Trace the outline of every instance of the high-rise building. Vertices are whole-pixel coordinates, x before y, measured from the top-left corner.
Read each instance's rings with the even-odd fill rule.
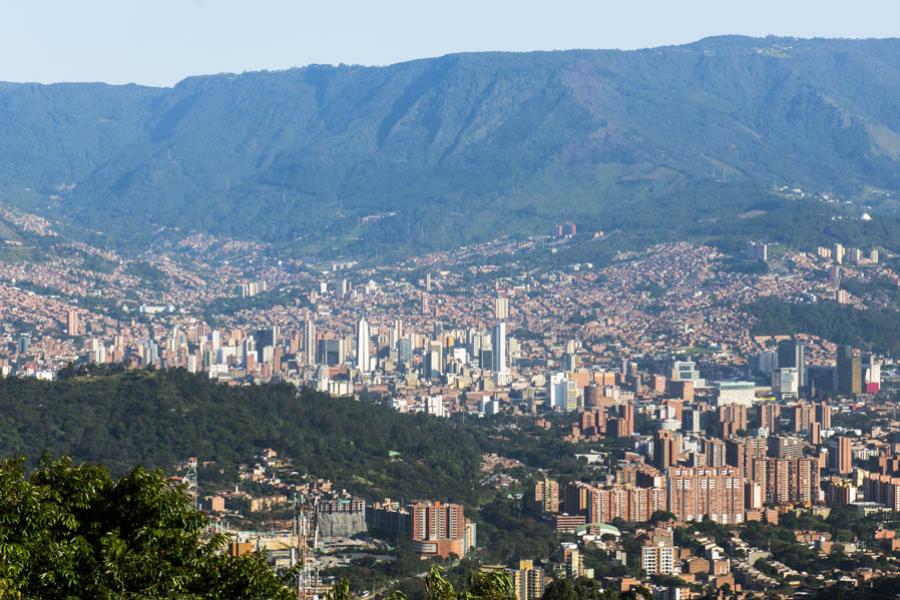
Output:
[[[814,406],[804,401],[798,400],[792,406],[788,407],[788,411],[791,416],[792,431],[796,433],[808,431],[813,423],[816,422],[816,412]]]
[[[75,309],[69,309],[67,312],[67,335],[70,337],[76,337],[80,335],[80,329],[78,313]]]
[[[681,450],[681,436],[674,432],[666,430],[658,430],[655,436],[653,448],[655,466],[663,472],[669,467],[677,464]]]
[[[726,450],[726,464],[736,467],[740,475],[747,478],[753,478],[752,470],[753,460],[766,457],[767,453],[767,442],[766,438],[754,437],[749,438],[734,438],[726,440],[725,444]]]
[[[548,380],[547,385],[547,402],[550,409],[559,412],[571,412],[577,408],[578,392],[577,382],[569,378],[568,373],[553,373]]]
[[[516,600],[540,600],[543,596],[545,590],[544,577],[544,571],[542,568],[533,566],[533,561],[529,560],[520,560],[517,569],[511,569],[510,573],[516,598]]]
[[[815,404],[815,414],[816,420],[821,426],[821,428],[826,430],[831,428],[831,408],[824,399],[822,402]]]
[[[444,417],[448,416],[442,395],[441,394],[426,397],[425,402],[425,411],[427,415],[438,417]]]
[[[764,262],[767,262],[768,258],[768,244],[752,241],[747,243],[746,252],[747,259]]]
[[[404,368],[408,367],[412,361],[412,344],[410,338],[402,338],[397,342],[398,356],[398,360]]]
[[[695,387],[705,387],[705,381],[701,377],[694,361],[674,361],[670,373],[670,380],[677,382],[692,382]]]
[[[425,379],[431,379],[436,377],[440,377],[443,373],[443,346],[441,340],[432,340],[429,344],[426,350],[423,367]]]
[[[678,564],[677,548],[663,541],[658,541],[655,543],[648,541],[641,549],[641,568],[645,571],[647,575],[672,575],[677,572],[676,568]]]
[[[900,478],[889,475],[883,475],[874,473],[870,473],[867,478],[863,481],[863,488],[866,501],[875,502],[895,511],[900,510]]]
[[[740,432],[746,432],[748,427],[748,411],[746,405],[736,404],[723,406],[718,407],[718,421],[721,437],[726,439]]]
[[[838,264],[842,264],[844,260],[844,254],[845,250],[843,245],[839,243],[835,243],[833,247],[832,255],[834,262]]]
[[[319,362],[329,366],[336,366],[345,363],[345,343],[343,338],[328,338],[319,340],[318,345]]]
[[[312,319],[306,318],[304,325],[303,350],[305,363],[309,366],[313,366],[317,364],[316,357],[317,350],[316,329],[315,323]]]
[[[767,429],[769,433],[776,433],[779,429],[779,424],[781,412],[781,406],[773,402],[763,402],[756,406],[758,427]]]
[[[498,296],[495,301],[495,319],[499,321],[506,321],[509,317],[509,303],[508,298],[502,296]]]
[[[253,335],[255,341],[255,345],[258,356],[264,348],[269,347],[274,348],[278,343],[278,329],[275,325],[268,328],[256,330]],[[257,357],[261,359],[263,357],[259,356]]]
[[[578,481],[568,482],[565,488],[564,509],[570,515],[582,514],[587,515],[590,503],[590,494],[593,486],[584,482]]]
[[[774,458],[799,458],[803,456],[803,444],[802,440],[796,437],[780,436],[770,436],[768,439],[768,456]]]
[[[717,438],[702,438],[703,449],[703,453],[705,457],[705,464],[700,466],[718,467],[722,467],[726,466],[726,446],[724,440]]]
[[[555,513],[559,512],[559,485],[557,481],[552,479],[544,478],[543,480],[539,480],[535,483],[534,494],[535,503],[540,506],[543,512],[548,513]]]
[[[577,544],[573,543],[563,543],[562,546],[563,561],[567,578],[573,579],[584,576],[584,568],[580,551]]]
[[[852,347],[844,345],[838,348],[837,359],[837,388],[839,393],[847,395],[859,395],[862,390],[862,374],[861,357],[854,351]]]
[[[356,364],[357,369],[362,372],[366,372],[370,371],[370,329],[365,317],[362,317],[357,324],[357,341]]]
[[[424,556],[434,556],[445,558],[453,555],[464,557],[474,545],[474,524],[466,520],[462,505],[435,501],[417,501],[407,506],[410,522],[410,530],[414,553]]]
[[[682,412],[682,431],[689,433],[698,433],[701,429],[701,423],[700,419],[701,415],[701,411],[695,408],[685,408]]]
[[[749,366],[751,370],[768,375],[779,367],[777,351],[762,351],[754,354],[749,357]]]
[[[806,387],[805,350],[803,343],[795,339],[779,341],[777,352],[777,356],[778,368],[790,368],[797,369],[799,387],[802,388]]]
[[[666,509],[666,490],[662,487],[637,487],[632,484],[618,485],[602,487],[587,487],[588,501],[587,519],[589,523],[609,523],[617,518],[630,522],[643,522],[649,520],[655,511]]]
[[[765,463],[765,498],[767,503],[780,504],[790,503],[813,504],[818,502],[820,486],[820,472],[818,460],[814,458],[767,458],[755,461],[759,464]]]
[[[509,368],[507,358],[506,327],[505,322],[500,321],[494,328],[492,336],[492,347],[493,369],[498,385],[507,385],[509,377]]]
[[[798,369],[791,367],[786,367],[775,370],[771,375],[772,387],[773,392],[783,399],[790,398],[795,398],[798,396],[800,387],[800,379]]]
[[[737,469],[730,467],[687,467],[671,467],[667,472],[668,511],[676,515],[678,519],[687,521],[700,520],[707,516],[713,521],[723,524],[735,524],[744,522],[744,489],[743,480]]]
[[[850,438],[840,435],[837,439],[834,465],[838,473],[842,475],[846,475],[852,473],[852,448]]]
[[[608,431],[610,435],[617,437],[630,437],[634,432],[634,404],[626,403],[618,406],[618,417],[608,420]]]
[[[821,425],[817,422],[813,422],[810,427],[809,432],[808,440],[811,445],[817,446],[821,444]]]
[[[864,382],[865,386],[864,387],[866,393],[878,393],[881,385],[881,365],[875,355],[871,354],[869,357],[865,371]]]

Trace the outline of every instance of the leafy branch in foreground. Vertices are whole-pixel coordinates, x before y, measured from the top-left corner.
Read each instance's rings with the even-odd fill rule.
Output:
[[[425,600],[514,600],[515,596],[511,579],[506,573],[493,571],[489,572],[477,571],[470,574],[466,587],[458,590],[444,575],[440,567],[434,566],[425,577]],[[354,600],[348,582],[342,580],[326,595],[326,600]],[[406,596],[398,591],[393,591],[386,600],[406,600]]]
[[[45,458],[30,475],[26,473],[23,459],[0,462],[0,599],[125,598],[234,598],[286,600],[294,596],[258,553],[235,558],[222,551],[227,540],[219,536],[204,539],[205,517],[191,505],[182,489],[172,487],[161,472],[136,468],[115,481],[102,466],[76,465],[68,458],[52,461]]]

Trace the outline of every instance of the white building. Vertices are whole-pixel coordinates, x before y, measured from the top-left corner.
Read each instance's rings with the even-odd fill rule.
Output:
[[[660,541],[655,544],[649,544],[642,547],[641,556],[641,568],[649,575],[672,575],[676,573],[676,548]]]
[[[562,412],[570,412],[578,408],[578,392],[577,383],[569,379],[566,373],[559,372],[551,375],[547,384],[547,388],[548,404],[551,410]]]
[[[715,383],[715,396],[716,406],[740,405],[751,406],[755,399],[755,383],[751,381],[723,381]]]
[[[357,343],[356,368],[362,372],[370,372],[370,355],[369,351],[370,339],[370,334],[369,325],[363,316],[358,323],[357,328]]]
[[[425,400],[425,411],[427,415],[438,417],[447,417],[448,415],[444,403],[442,395],[436,395],[432,396],[428,396]]]
[[[797,397],[799,390],[799,382],[800,380],[798,368],[781,368],[772,373],[772,384],[773,392],[783,397]]]
[[[493,369],[497,385],[507,385],[509,382],[509,368],[507,358],[506,327],[505,322],[500,321],[494,328],[492,336],[492,353]]]

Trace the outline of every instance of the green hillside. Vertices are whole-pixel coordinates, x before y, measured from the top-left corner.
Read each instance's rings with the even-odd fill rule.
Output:
[[[293,460],[299,471],[339,481],[340,485],[382,497],[436,497],[470,501],[475,495],[480,453],[472,435],[449,420],[407,415],[372,404],[306,391],[298,396],[294,387],[286,384],[231,388],[179,370],[156,371],[121,372],[43,382],[31,379],[0,379],[0,457],[25,456],[33,460],[45,452],[104,464],[115,474],[122,474],[137,465],[168,468],[193,456],[214,461],[227,472],[268,446]]]
[[[900,40],[841,40],[721,37],[686,45],[625,52],[600,50],[556,52],[459,54],[380,67],[312,66],[287,71],[192,77],[169,89],[71,84],[66,86],[0,85],[0,187],[10,199],[106,232],[122,242],[135,231],[161,225],[271,241],[296,251],[407,252],[509,234],[543,232],[562,219],[606,229],[631,215],[653,214],[657,201],[664,199],[672,216],[665,227],[680,234],[696,224],[696,189],[703,189],[703,203],[729,203],[740,211],[777,184],[876,200],[886,212],[896,208],[891,196],[900,186]],[[363,215],[385,215],[380,221],[363,223]]]

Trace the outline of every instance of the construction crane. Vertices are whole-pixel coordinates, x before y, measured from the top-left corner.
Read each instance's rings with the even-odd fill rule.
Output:
[[[318,545],[319,530],[318,523],[318,496],[314,497],[311,504],[304,498],[298,498],[296,494],[292,500],[294,517],[291,538],[292,555],[291,566],[301,565],[297,578],[297,591],[299,600],[309,600],[317,598],[324,589],[321,583],[318,570],[318,562],[315,555]]]

